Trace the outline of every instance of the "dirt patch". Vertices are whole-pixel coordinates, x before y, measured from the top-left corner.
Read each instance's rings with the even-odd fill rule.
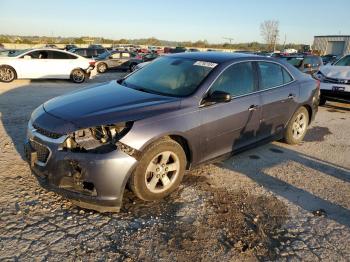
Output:
[[[281,228],[287,216],[287,210],[283,203],[274,197],[256,196],[244,191],[230,191],[220,188],[214,188],[202,177],[188,176],[182,189],[164,201],[147,204],[141,202],[130,195],[129,202],[123,212],[131,212],[135,218],[147,214],[146,210],[152,210],[152,217],[148,216],[146,224],[136,223],[131,227],[136,229],[130,235],[125,235],[120,239],[122,248],[118,253],[129,254],[125,258],[138,261],[168,260],[173,261],[225,261],[235,258],[255,258],[259,260],[272,259],[276,257],[275,248],[279,247],[281,239],[284,239],[285,232]],[[192,196],[185,192],[186,185],[195,183],[196,191],[196,196]],[[183,196],[191,201],[189,202],[182,200]]]
[[[313,127],[307,131],[307,133],[304,139],[305,142],[318,142],[323,141],[325,140],[325,136],[332,134],[332,131],[331,133],[328,127],[313,126],[315,127]]]

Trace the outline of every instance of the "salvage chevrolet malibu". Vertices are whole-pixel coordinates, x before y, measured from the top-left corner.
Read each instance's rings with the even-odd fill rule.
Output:
[[[136,71],[122,79],[82,89],[53,99],[38,107],[32,114],[28,127],[25,148],[26,154],[33,172],[43,186],[70,199],[79,206],[100,211],[118,211],[121,206],[124,189],[127,185],[139,198],[148,201],[161,199],[173,192],[179,185],[186,171],[198,165],[241,150],[259,142],[283,138],[289,145],[301,142],[306,133],[308,125],[314,119],[319,101],[319,82],[300,72],[291,65],[269,58],[252,55],[204,52],[202,53],[181,53],[159,58],[141,70]]]

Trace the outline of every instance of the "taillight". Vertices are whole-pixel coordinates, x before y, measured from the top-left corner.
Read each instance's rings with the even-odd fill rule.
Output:
[[[94,66],[95,65],[95,61],[91,61],[88,63],[92,66]]]
[[[320,90],[320,80],[316,80],[317,84],[317,89]]]

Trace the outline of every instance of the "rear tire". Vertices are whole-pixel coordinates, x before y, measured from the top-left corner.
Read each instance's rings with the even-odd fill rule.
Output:
[[[85,81],[86,77],[86,73],[81,69],[74,69],[71,74],[71,80],[75,83],[83,83]]]
[[[291,144],[293,145],[298,144],[302,141],[306,134],[309,122],[309,114],[306,108],[304,107],[300,107],[294,114],[290,120],[285,131],[284,139],[286,143]]]
[[[143,153],[139,162],[130,179],[129,184],[131,189],[138,198],[147,201],[159,200],[165,197],[171,193],[178,187],[182,180],[185,170],[187,162],[185,153],[183,149],[176,141],[169,139],[162,139],[150,145]]]
[[[97,69],[98,73],[105,73],[108,69],[107,64],[103,63],[99,63],[97,66]]]
[[[6,65],[2,65],[1,67],[0,65],[0,81],[3,82],[7,83],[11,82],[17,78],[17,75],[15,69],[10,66]]]

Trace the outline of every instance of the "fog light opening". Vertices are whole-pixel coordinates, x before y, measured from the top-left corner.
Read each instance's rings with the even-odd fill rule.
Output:
[[[93,183],[85,181],[83,183],[83,189],[91,191],[94,191],[95,188]]]

